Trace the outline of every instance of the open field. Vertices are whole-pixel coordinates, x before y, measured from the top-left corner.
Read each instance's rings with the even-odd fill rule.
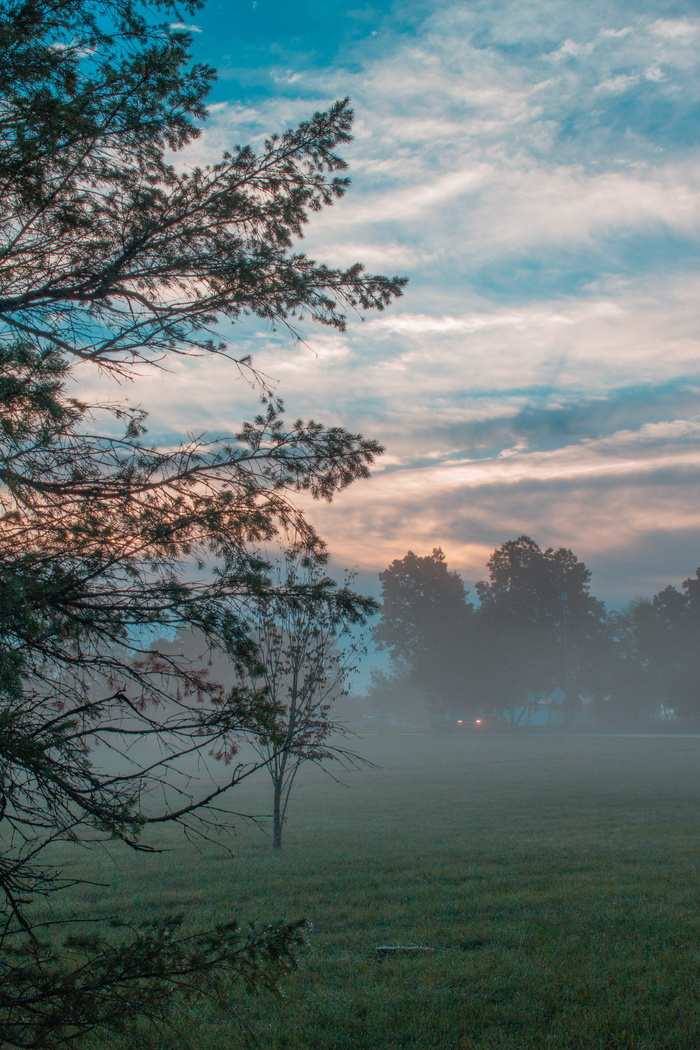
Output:
[[[285,984],[285,999],[249,998],[241,1011],[255,1029],[261,1050],[512,1050],[519,1048],[562,1050],[696,1050],[700,1045],[700,738],[532,735],[520,737],[377,736],[360,742],[357,749],[382,767],[347,774],[342,787],[314,771],[305,776],[292,803],[284,853],[274,857],[261,831],[241,824],[230,856],[213,847],[199,853],[189,844],[161,857],[96,854],[82,871],[111,883],[110,893],[89,886],[78,891],[84,915],[126,912],[136,899],[138,916],[186,910],[199,926],[237,915],[266,920],[304,916],[313,924],[300,970]],[[206,1050],[233,1050],[245,1044],[241,1033],[192,1017]],[[260,813],[269,808],[264,774],[238,791],[234,807]],[[378,959],[377,945],[428,945],[432,953]]]

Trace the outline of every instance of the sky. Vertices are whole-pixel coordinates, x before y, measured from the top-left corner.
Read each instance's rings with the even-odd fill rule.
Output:
[[[340,97],[351,96],[356,116],[354,142],[344,150],[353,184],[343,201],[313,219],[302,247],[310,256],[339,266],[362,260],[370,271],[409,276],[406,294],[385,312],[351,320],[344,335],[309,324],[301,344],[260,324],[245,324],[232,336],[237,353],[252,352],[256,367],[274,377],[291,417],[312,417],[374,437],[387,447],[371,478],[309,511],[339,566],[358,567],[361,581],[376,591],[377,573],[408,551],[426,555],[437,545],[469,584],[483,577],[491,550],[525,532],[543,547],[569,546],[593,570],[592,592],[613,607],[693,575],[700,557],[700,2],[568,0],[411,0],[350,5],[331,0],[213,0],[192,18],[195,54],[220,70],[207,126],[180,163],[215,161],[223,149],[290,127]],[[170,372],[140,379],[137,398],[151,411],[152,431],[230,433],[256,412],[255,397],[225,361],[179,361]]]

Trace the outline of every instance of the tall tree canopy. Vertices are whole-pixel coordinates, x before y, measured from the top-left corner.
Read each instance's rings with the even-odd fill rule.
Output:
[[[292,247],[310,216],[345,193],[344,163],[334,150],[348,141],[352,114],[345,99],[265,144],[261,152],[237,146],[210,168],[179,170],[170,156],[198,134],[213,73],[201,65],[188,66],[190,38],[177,24],[198,2],[149,8],[126,0],[4,0],[0,4],[0,211],[0,596],[0,817],[3,821],[0,1034],[2,1045],[25,1047],[80,1046],[95,1029],[115,1038],[146,1015],[159,1027],[177,1010],[178,996],[219,989],[239,975],[255,984],[289,965],[297,927],[273,928],[249,941],[232,924],[216,933],[178,938],[175,926],[158,925],[130,940],[87,938],[60,946],[36,927],[36,901],[64,885],[45,849],[57,841],[121,840],[135,849],[148,849],[147,826],[173,820],[207,834],[217,827],[205,808],[249,771],[236,764],[197,796],[181,762],[197,752],[235,756],[237,733],[269,734],[279,712],[267,696],[250,689],[223,690],[201,669],[149,644],[155,633],[194,626],[245,671],[257,666],[258,654],[247,623],[246,604],[276,589],[257,547],[270,540],[322,562],[325,546],[293,501],[300,490],[325,499],[367,472],[380,446],[357,435],[313,421],[285,424],[280,408],[246,359],[236,361],[259,385],[265,408],[230,441],[194,441],[164,451],[148,442],[143,411],[121,404],[83,404],[72,395],[72,368],[82,362],[122,376],[173,353],[236,355],[217,332],[217,323],[250,314],[291,327],[304,315],[342,329],[346,308],[381,308],[400,292],[403,281],[317,264]],[[157,740],[156,759],[144,767],[129,745],[135,736]],[[154,783],[165,785],[161,812],[145,811],[142,798]],[[354,598],[327,585],[318,600],[352,605]],[[103,755],[118,753],[120,774],[106,772]],[[153,1045],[181,1045],[157,1027]],[[139,1027],[139,1043],[148,1045],[148,1030]]]
[[[595,678],[593,653],[596,645],[605,645],[605,614],[603,605],[589,591],[591,573],[568,548],[542,550],[532,538],[522,535],[496,549],[487,563],[489,578],[476,584],[476,590],[480,600],[479,617],[482,635],[481,653],[489,668],[488,674],[490,699],[506,701],[524,700],[527,692],[549,692],[557,686],[565,690],[567,680],[572,694],[591,686]]]
[[[700,568],[695,575],[684,580],[680,589],[668,585],[650,599],[638,599],[614,619],[619,651],[619,663],[616,684],[616,705],[641,713],[650,714],[658,711],[659,705],[682,716],[698,717],[700,713]]]
[[[389,649],[398,668],[410,668],[410,679],[437,710],[464,712],[503,708],[525,701],[528,691],[543,694],[568,685],[573,697],[582,689],[595,692],[606,689],[612,642],[606,623],[604,605],[589,594],[590,571],[568,548],[542,550],[532,538],[523,535],[496,548],[488,562],[489,578],[475,585],[480,602],[476,610],[468,600],[465,586],[458,574],[449,570],[442,550],[436,548],[430,556],[419,557],[411,552],[380,573],[383,601],[380,619],[373,631],[378,647]]]
[[[514,540],[508,541],[494,551],[487,563],[488,580],[477,583],[476,589],[483,612],[503,622],[550,625],[559,623],[561,618],[560,605],[564,594],[571,620],[585,622],[596,622],[602,614],[602,604],[589,593],[591,572],[569,549],[563,548],[542,550],[535,541],[525,534]]]
[[[499,546],[487,561],[488,578],[475,584],[480,605],[471,607],[461,577],[450,571],[440,548],[422,558],[410,552],[380,574],[383,604],[373,635],[380,648],[388,649],[394,659],[389,673],[374,673],[371,694],[393,704],[393,696],[417,688],[436,710],[457,712],[514,710],[524,704],[529,693],[543,699],[559,688],[569,695],[563,711],[574,719],[580,698],[591,701],[590,713],[607,721],[656,716],[665,710],[686,718],[700,715],[700,569],[679,588],[667,586],[650,599],[636,598],[624,611],[607,614],[603,604],[590,593],[591,572],[569,548],[541,548],[530,536],[522,535]]]
[[[410,550],[404,558],[395,560],[380,575],[382,594],[381,617],[374,629],[374,638],[380,648],[388,648],[395,660],[406,663],[410,667],[412,680],[430,702],[439,708],[470,706],[475,695],[475,678],[470,645],[473,608],[469,602],[463,581],[457,573],[449,570],[442,549],[437,548],[428,556],[417,556]]]

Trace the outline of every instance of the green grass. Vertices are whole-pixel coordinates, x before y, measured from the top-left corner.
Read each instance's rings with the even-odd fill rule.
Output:
[[[87,887],[77,891],[82,915],[135,912],[136,918],[184,910],[201,926],[229,917],[264,920],[305,916],[313,925],[300,971],[285,983],[283,999],[249,998],[241,1010],[256,1032],[261,1050],[508,1050],[522,1048],[561,1050],[698,1050],[700,1040],[700,738],[573,737],[534,735],[519,737],[374,737],[357,748],[383,768],[348,773],[343,787],[315,772],[304,777],[292,803],[283,855],[272,855],[268,838],[242,823],[233,842],[233,857],[211,846],[200,852],[186,842],[159,858],[97,853],[74,869],[110,883],[110,891]],[[239,1031],[201,1016],[187,1019],[203,1050],[234,1050],[245,1043]],[[269,807],[263,775],[235,795],[235,808],[260,812]],[[430,954],[378,958],[374,949],[381,944],[421,944],[435,949]]]

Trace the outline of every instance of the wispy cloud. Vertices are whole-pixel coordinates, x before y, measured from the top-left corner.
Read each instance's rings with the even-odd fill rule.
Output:
[[[362,490],[348,491],[341,507],[313,508],[312,514],[324,530],[332,535],[345,560],[367,568],[412,550],[424,553],[441,544],[451,564],[473,580],[483,575],[484,561],[495,545],[525,530],[546,544],[570,546],[592,564],[601,564],[596,583],[604,597],[620,601],[621,594],[610,587],[604,564],[639,562],[634,572],[627,572],[627,598],[641,590],[628,579],[643,576],[638,565],[646,563],[650,579],[659,579],[658,562],[667,565],[666,580],[689,573],[700,558],[690,541],[700,526],[700,450],[697,443],[699,423],[695,421],[693,434],[681,423],[676,433],[616,434],[607,439],[534,454],[511,449],[488,461],[448,464],[378,476]]]
[[[305,117],[337,96],[352,95],[357,114],[355,141],[347,152],[355,185],[344,200],[312,221],[304,248],[315,257],[344,265],[359,259],[375,270],[410,274],[408,295],[384,314],[350,324],[346,334],[309,331],[298,347],[283,335],[249,327],[231,335],[238,352],[252,352],[259,368],[277,378],[292,415],[304,414],[363,430],[385,442],[390,452],[372,480],[349,489],[334,505],[313,510],[338,559],[378,570],[409,547],[428,551],[439,542],[472,579],[492,546],[526,529],[546,544],[565,542],[600,567],[602,590],[631,595],[659,578],[633,564],[667,563],[663,554],[672,537],[677,576],[694,568],[693,539],[700,525],[700,433],[698,429],[700,252],[700,72],[697,62],[700,17],[693,4],[619,0],[576,5],[567,0],[476,0],[468,5],[438,0],[410,33],[386,16],[378,37],[368,37],[331,67],[289,49],[274,70],[247,70],[258,94],[218,102],[203,135],[187,152],[188,163],[207,161],[235,142],[253,141]],[[158,428],[232,431],[255,410],[251,394],[222,363],[176,362],[173,373],[143,387],[143,402],[158,404]]]
[[[198,34],[202,32],[201,27],[193,24],[188,24],[181,21],[175,23],[171,23],[170,26],[171,29],[177,29],[190,32],[198,33]]]

